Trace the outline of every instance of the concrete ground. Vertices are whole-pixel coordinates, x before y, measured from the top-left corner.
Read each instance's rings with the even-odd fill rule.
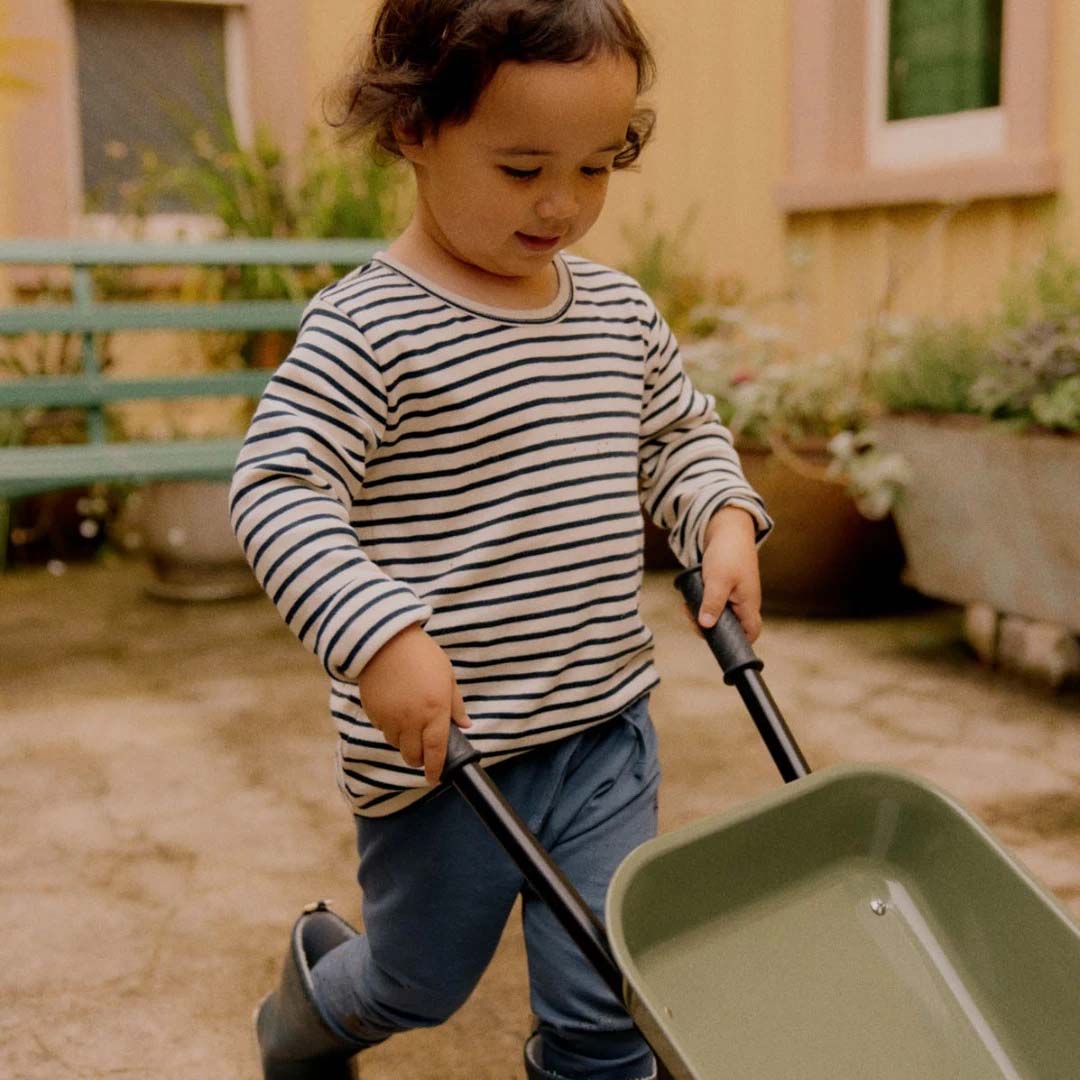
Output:
[[[31,569],[0,578],[0,922],[5,929],[0,968],[0,1076],[23,1079],[155,1077],[159,1080],[253,1080],[257,1075],[249,1018],[253,1005],[275,980],[290,924],[307,900],[329,896],[350,921],[358,916],[350,821],[332,781],[331,738],[322,672],[285,631],[266,599],[183,606],[150,599],[131,564],[72,567],[62,577]],[[966,803],[1072,912],[1080,917],[1080,695],[1052,696],[978,667],[962,644],[958,612],[939,608],[885,619],[827,622],[772,618],[759,645],[770,687],[815,768],[843,761],[892,763],[926,777]],[[777,787],[779,782],[740,703],[683,617],[668,574],[652,573],[643,599],[665,681],[652,706],[663,749],[662,827],[667,830]],[[363,1058],[364,1080],[508,1080],[520,1076],[519,1049],[529,1024],[519,929],[510,925],[494,964],[465,1008],[444,1028],[394,1039]]]

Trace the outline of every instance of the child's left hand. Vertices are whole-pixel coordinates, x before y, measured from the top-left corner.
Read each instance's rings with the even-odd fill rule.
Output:
[[[730,602],[749,641],[754,642],[761,633],[761,589],[756,542],[756,522],[750,513],[737,507],[727,506],[714,513],[707,527],[702,565],[704,596],[700,609],[698,621],[703,628],[711,628],[721,615],[726,604]]]

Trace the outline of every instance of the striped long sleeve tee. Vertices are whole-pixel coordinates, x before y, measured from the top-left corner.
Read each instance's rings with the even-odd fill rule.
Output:
[[[772,526],[760,500],[746,483],[728,432],[716,421],[712,399],[696,391],[683,372],[676,343],[652,302],[631,278],[578,257],[558,257],[559,296],[543,310],[506,311],[453,296],[383,255],[320,292],[308,305],[294,348],[270,381],[254,416],[237,465],[231,496],[232,524],[256,576],[300,641],[318,656],[330,676],[340,787],[355,814],[380,816],[401,808],[427,792],[422,770],[410,768],[368,720],[357,690],[358,673],[383,644],[410,624],[420,623],[449,656],[471,720],[470,738],[489,763],[582,730],[617,714],[656,684],[651,635],[639,616],[642,509],[671,534],[672,547],[685,566],[700,562],[703,536],[711,515],[724,504],[743,507],[757,519],[759,538]]]

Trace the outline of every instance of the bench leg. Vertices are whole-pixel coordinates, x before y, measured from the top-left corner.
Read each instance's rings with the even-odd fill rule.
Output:
[[[6,569],[10,523],[10,502],[0,496],[0,573]]]

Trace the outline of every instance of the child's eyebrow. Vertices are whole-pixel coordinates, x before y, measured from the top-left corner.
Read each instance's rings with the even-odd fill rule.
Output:
[[[524,146],[511,146],[507,147],[497,147],[493,148],[496,154],[511,156],[529,156],[546,157],[555,156],[556,151]],[[625,144],[625,139],[598,149],[593,153],[615,153],[621,150]]]

